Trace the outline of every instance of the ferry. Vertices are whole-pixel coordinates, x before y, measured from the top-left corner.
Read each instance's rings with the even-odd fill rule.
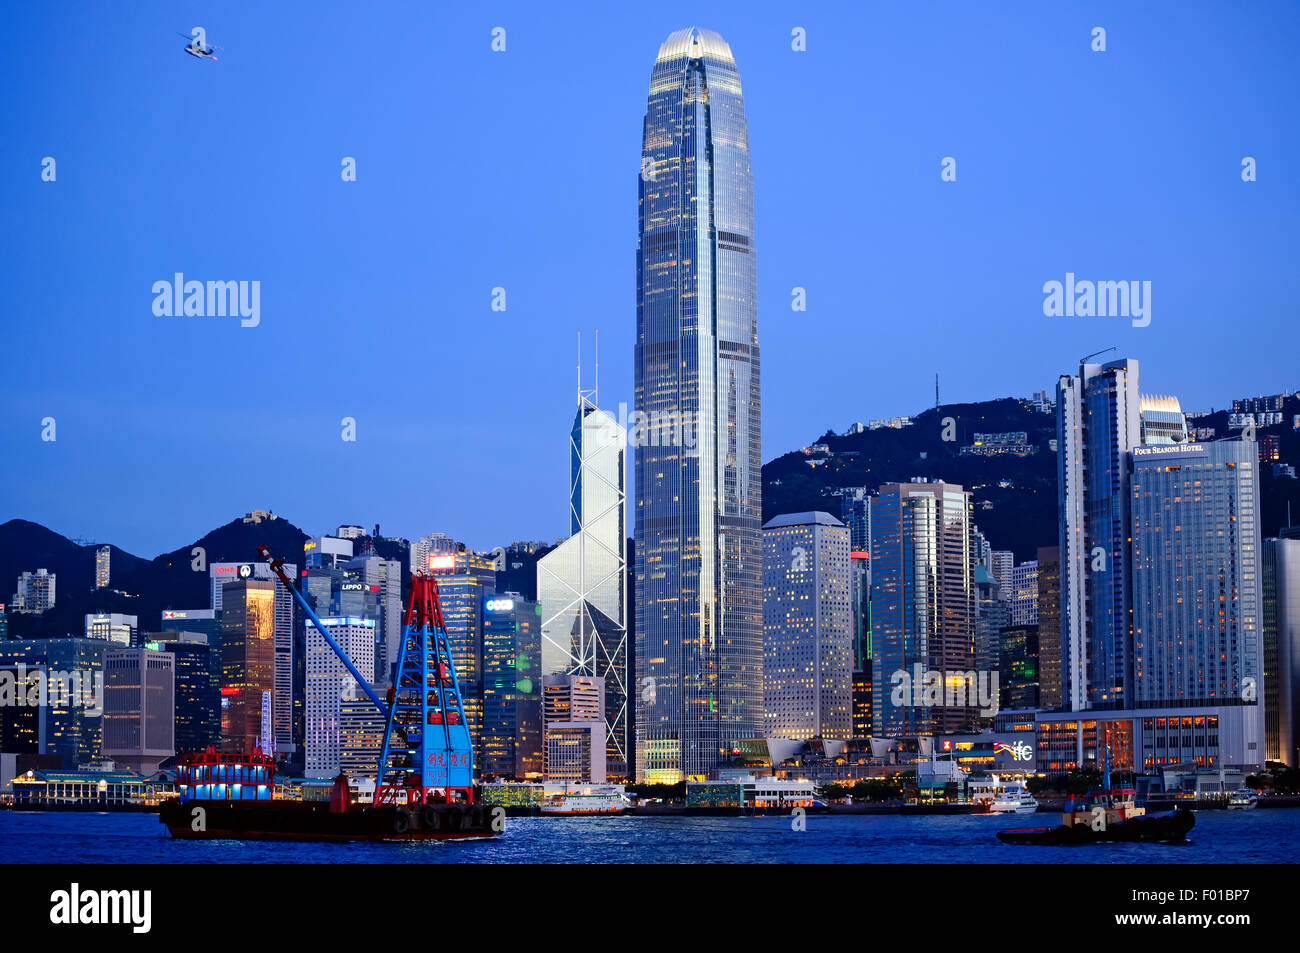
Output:
[[[1258,808],[1258,794],[1252,789],[1244,787],[1234,792],[1230,797],[1227,804],[1228,810],[1246,810]]]
[[[1033,813],[1037,811],[1039,804],[1029,791],[1023,781],[1011,781],[999,790],[988,804],[988,811],[993,814],[1008,813]]]
[[[570,790],[568,785],[559,790],[547,789],[540,803],[540,810],[543,815],[582,816],[623,814],[629,809],[630,803],[621,785],[593,784]]]

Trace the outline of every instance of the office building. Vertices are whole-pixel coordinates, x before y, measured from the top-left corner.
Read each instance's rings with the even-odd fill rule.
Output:
[[[638,216],[635,412],[650,424],[635,436],[636,638],[637,703],[636,778],[667,783],[712,775],[740,742],[762,733],[762,681],[760,359],[757,326],[756,251],[747,129],[739,74],[729,46],[718,34],[693,28],[674,33],[662,44],[652,72],[645,116]]]
[[[174,659],[174,700],[175,722],[174,742],[177,752],[201,751],[220,743],[220,687],[211,680],[210,649],[206,634],[185,631],[169,631],[143,637],[145,648],[169,653]]]
[[[485,603],[496,595],[494,562],[490,556],[472,552],[461,547],[454,553],[436,553],[431,558],[451,654],[456,670],[466,722],[474,749],[475,764],[482,764],[483,680],[483,618]]]
[[[1062,634],[1060,610],[1061,602],[1059,549],[1055,547],[1040,547],[1037,552],[1037,578],[1038,596],[1037,600],[1039,657],[1039,704],[1046,709],[1056,709],[1062,706]]]
[[[1014,559],[1014,552],[1002,550],[990,550],[990,557],[989,570],[993,580],[999,591],[1001,600],[1010,600],[1013,585]]]
[[[572,675],[600,679],[604,687],[605,762],[612,778],[628,775],[628,656],[624,501],[624,451],[627,433],[611,415],[596,406],[596,392],[579,390],[577,410],[570,434],[570,536],[536,562],[536,580],[541,619],[542,672],[547,675]]]
[[[981,717],[975,660],[976,594],[974,575],[978,560],[969,493],[959,485],[934,482],[882,485],[872,504],[872,552],[873,735],[889,737],[958,732],[977,724]]]
[[[205,635],[208,648],[209,681],[215,694],[214,704],[218,707],[214,710],[215,726],[219,738],[220,724],[219,700],[222,682],[221,635],[221,621],[214,609],[166,609],[161,614],[160,632],[181,631]]]
[[[115,613],[85,614],[84,637],[99,639],[125,647],[133,647],[138,645],[138,616]]]
[[[850,533],[851,547],[854,552],[869,552],[871,531],[870,514],[870,492],[867,487],[843,488],[841,499],[840,519],[849,529]]]
[[[850,550],[850,607],[853,630],[853,663],[855,672],[869,670],[871,660],[870,563],[869,551]]]
[[[156,772],[163,761],[175,755],[175,659],[169,652],[112,645],[105,650],[104,661],[103,757],[121,767],[146,775]]]
[[[1267,758],[1295,767],[1300,764],[1300,537],[1292,536],[1284,529],[1282,538],[1266,540],[1264,544],[1264,580],[1265,600],[1264,617],[1266,728]]]
[[[246,576],[221,585],[222,667],[221,698],[221,742],[224,750],[251,753],[261,745],[263,693],[274,693],[276,682],[276,642],[275,587],[271,581]]]
[[[14,670],[17,683],[45,689],[46,705],[42,706],[38,725],[17,705],[0,705],[0,718],[8,719],[12,716],[23,722],[26,737],[43,737],[44,741],[38,752],[59,756],[64,768],[70,770],[101,757],[104,692],[104,654],[111,644],[99,639],[61,638],[0,642],[0,669]]]
[[[481,773],[488,776],[509,777],[519,780],[542,776],[542,675],[539,606],[516,593],[507,592],[488,599],[484,609],[483,648],[483,713]]]
[[[873,729],[872,698],[872,674],[869,668],[865,670],[854,670],[852,678],[852,699],[853,709],[852,714],[853,738],[865,738],[871,736]]]
[[[364,692],[314,625],[306,632],[305,753],[305,769],[307,777],[334,778],[341,768],[343,751],[342,706],[344,701],[356,701],[365,697]],[[322,625],[365,679],[370,683],[374,678],[375,620],[351,617],[322,617]]]
[[[1000,708],[1020,711],[1037,708],[1040,703],[1039,633],[1037,624],[1014,624],[1000,629],[999,683],[1000,687]]]
[[[1010,614],[1008,602],[1001,597],[1002,587],[984,565],[976,565],[974,577],[976,589],[976,624],[974,651],[975,669],[988,674],[999,670],[1001,630],[1009,624]]]
[[[1034,560],[1016,564],[1013,569],[1010,585],[1001,595],[1009,606],[1009,625],[1038,625],[1038,562]]]
[[[265,580],[273,582],[273,660],[272,713],[276,750],[285,753],[295,751],[295,741],[301,737],[300,718],[296,718],[295,701],[301,703],[301,685],[295,693],[295,672],[299,667],[295,660],[295,644],[300,654],[302,650],[302,637],[295,629],[296,604],[277,577],[273,575],[268,563],[209,563],[213,610],[219,614],[223,611],[222,587],[229,581],[242,579]],[[297,564],[285,563],[283,568],[291,580],[298,577]],[[256,511],[248,518],[267,518]]]
[[[826,512],[805,512],[776,517],[763,526],[764,736],[792,740],[826,739],[847,740],[852,734],[853,633],[849,528]]]
[[[340,705],[339,718],[341,742],[339,768],[351,777],[375,777],[386,724],[385,718],[367,697],[352,700],[344,698]]]
[[[543,736],[543,774],[547,781],[577,783],[604,782],[610,776],[606,762],[604,682],[599,676],[565,674],[545,675],[542,680]]]
[[[376,621],[375,676],[376,687],[384,691],[391,685],[400,646],[403,614],[401,561],[372,556],[355,556],[345,563],[345,578],[342,594],[344,599],[343,614],[360,614]],[[362,587],[361,592],[365,600],[373,600],[373,610],[368,601],[355,612],[347,605],[348,599],[357,592],[353,587],[359,583]]]
[[[354,544],[352,539],[335,536],[321,536],[310,538],[304,542],[304,567],[335,567],[351,559],[354,554]]]

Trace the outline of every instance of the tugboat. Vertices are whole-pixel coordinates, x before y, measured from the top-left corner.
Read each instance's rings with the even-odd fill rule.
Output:
[[[1069,846],[1112,841],[1129,842],[1183,843],[1195,820],[1193,813],[1183,808],[1170,811],[1147,814],[1144,808],[1137,806],[1134,788],[1097,788],[1083,798],[1067,800],[1064,805],[1061,825],[1053,828],[1017,828],[997,832],[998,839],[1006,843]]]
[[[1136,791],[1130,787],[1110,787],[1109,748],[1107,743],[1104,787],[1089,792],[1085,798],[1066,800],[1063,806],[1062,822],[1058,827],[1018,828],[997,832],[998,839],[1006,843],[1063,846],[1108,842],[1128,842],[1183,843],[1195,820],[1193,813],[1183,808],[1170,811],[1147,814],[1145,808],[1136,805]]]
[[[249,754],[209,750],[183,756],[178,767],[180,798],[162,807],[159,818],[174,838],[324,841],[403,841],[484,839],[502,834],[504,814],[482,803],[473,780],[472,749],[434,576],[413,575],[393,685],[383,701],[327,630],[283,568],[283,560],[273,560],[265,546],[258,551],[387,722],[377,767],[374,804],[353,804],[345,774],[336,777],[329,803],[274,799],[274,761],[259,750]]]

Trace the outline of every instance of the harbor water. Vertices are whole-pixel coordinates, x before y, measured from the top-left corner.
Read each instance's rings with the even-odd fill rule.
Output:
[[[1186,845],[1108,844],[1073,847],[1016,846],[999,843],[994,834],[1005,828],[1056,825],[1060,814],[939,816],[833,815],[742,817],[629,816],[509,818],[505,833],[493,840],[465,843],[382,844],[333,844],[221,841],[176,841],[167,837],[155,814],[0,811],[0,863],[289,863],[293,864],[386,863],[1098,863],[1123,864],[1164,863],[1290,863],[1300,859],[1300,807],[1243,811],[1201,811]]]

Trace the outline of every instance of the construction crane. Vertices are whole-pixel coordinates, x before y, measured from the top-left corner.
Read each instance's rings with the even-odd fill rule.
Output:
[[[375,805],[475,804],[472,747],[434,576],[421,574],[412,575],[393,685],[382,700],[320,620],[283,567],[283,560],[273,558],[265,545],[257,550],[286,588],[361,689],[384,717],[386,724],[376,772]]]

